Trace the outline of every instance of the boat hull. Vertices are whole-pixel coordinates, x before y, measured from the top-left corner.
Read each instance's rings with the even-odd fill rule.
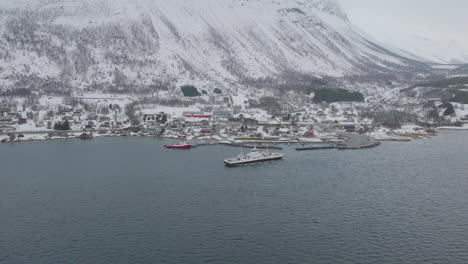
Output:
[[[177,146],[166,145],[165,148],[170,149],[191,149],[192,147],[191,145]]]
[[[226,166],[231,167],[233,167],[245,165],[259,163],[266,162],[270,161],[279,160],[283,158],[283,156],[278,156],[280,157],[275,157],[264,159],[260,159],[244,161],[238,161],[240,162],[233,161],[229,161],[225,160],[224,162]]]

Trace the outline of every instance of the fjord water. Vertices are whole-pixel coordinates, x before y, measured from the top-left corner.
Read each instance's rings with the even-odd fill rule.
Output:
[[[187,151],[170,151],[163,148],[164,141],[150,138],[110,138],[87,141],[72,140],[0,145],[0,263],[273,263],[468,263],[468,132],[443,132],[440,137],[408,143],[385,143],[378,148],[354,151],[328,150],[296,153],[291,146],[282,151],[287,157],[282,161],[237,168],[225,168],[222,159],[239,153],[239,149],[222,146],[201,147]]]

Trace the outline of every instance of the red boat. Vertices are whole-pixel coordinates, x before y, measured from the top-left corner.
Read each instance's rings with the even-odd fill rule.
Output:
[[[81,134],[79,138],[83,140],[89,140],[93,139],[93,138],[92,134],[84,133],[82,134]]]
[[[171,145],[165,145],[165,148],[170,149],[191,149],[192,147],[193,146],[189,144],[185,144],[177,143],[179,144]]]

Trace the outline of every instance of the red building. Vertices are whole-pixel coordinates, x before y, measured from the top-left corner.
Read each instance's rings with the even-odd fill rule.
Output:
[[[311,138],[316,136],[315,135],[313,131],[309,131],[305,133],[304,136],[305,137]]]

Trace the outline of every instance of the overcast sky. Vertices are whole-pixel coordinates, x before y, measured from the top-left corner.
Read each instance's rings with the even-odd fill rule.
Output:
[[[416,34],[423,34],[430,38],[453,38],[458,40],[462,40],[468,43],[468,0],[339,0],[347,12],[353,23],[377,38],[385,39],[399,34],[404,35],[410,32]]]

